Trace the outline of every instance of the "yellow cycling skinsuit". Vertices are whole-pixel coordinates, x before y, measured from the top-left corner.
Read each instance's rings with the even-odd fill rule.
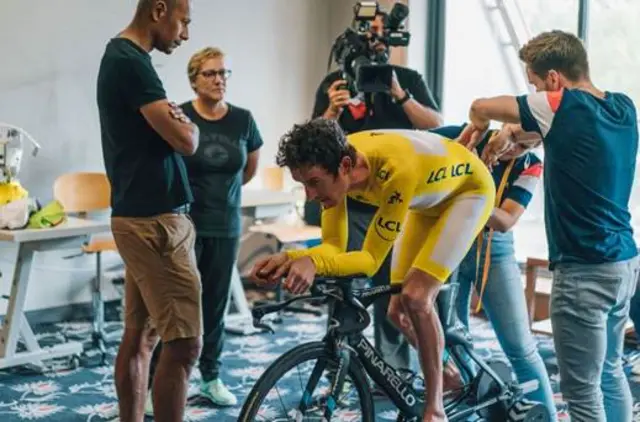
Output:
[[[290,258],[309,256],[313,261],[319,276],[344,276],[358,274],[375,275],[393,245],[391,283],[402,283],[410,267],[421,270],[444,282],[459,264],[486,223],[494,206],[495,185],[488,169],[476,155],[459,144],[431,132],[407,130],[375,130],[355,133],[347,137],[348,143],[364,156],[371,171],[366,188],[359,191],[350,191],[348,195],[360,201],[375,205],[378,209],[370,224],[360,251],[346,252],[348,232],[346,198],[337,206],[323,210],[321,222],[322,230],[322,244],[309,249],[287,251]]]

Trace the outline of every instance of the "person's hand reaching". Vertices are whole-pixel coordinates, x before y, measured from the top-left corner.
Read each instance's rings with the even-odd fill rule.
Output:
[[[479,127],[472,123],[466,125],[463,130],[460,134],[456,139],[457,142],[464,146],[472,152],[482,140],[486,134],[488,129],[488,125],[483,127]]]

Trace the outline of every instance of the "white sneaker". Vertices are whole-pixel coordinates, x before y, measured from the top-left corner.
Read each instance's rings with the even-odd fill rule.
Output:
[[[144,414],[147,416],[153,417],[154,414],[152,396],[152,392],[148,391],[145,403],[144,410]]]
[[[207,383],[203,382],[200,387],[200,394],[210,400],[213,404],[224,407],[237,405],[237,397],[227,389],[220,379],[216,379]]]

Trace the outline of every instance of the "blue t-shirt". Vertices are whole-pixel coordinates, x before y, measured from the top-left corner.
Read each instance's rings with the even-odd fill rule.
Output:
[[[638,143],[637,110],[627,95],[607,92],[602,100],[582,90],[565,89],[557,92],[543,92],[517,97],[523,130],[536,131],[542,135],[545,154],[544,187],[546,233],[549,247],[549,258],[552,268],[559,263],[577,263],[594,264],[627,260],[637,255],[629,209],[629,202],[635,171]]]
[[[517,158],[507,178],[501,203],[508,198],[526,208],[530,202],[543,171],[543,166],[539,157],[535,153],[529,152]],[[491,251],[491,261],[495,262],[515,256],[513,234],[511,230],[505,233],[494,231],[492,238]],[[451,139],[457,138],[462,131],[465,125],[459,126],[445,126],[429,130]],[[500,161],[492,168],[492,174],[497,191],[510,161]],[[475,241],[465,259],[477,259],[477,244]],[[481,154],[484,147],[487,143],[493,132],[489,132],[477,147],[478,154]],[[481,257],[483,263],[486,250],[486,242]]]

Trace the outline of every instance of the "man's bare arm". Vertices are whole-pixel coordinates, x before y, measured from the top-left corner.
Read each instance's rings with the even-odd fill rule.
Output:
[[[514,96],[500,96],[496,97],[476,99],[471,106],[469,116],[471,122],[478,127],[488,126],[489,122],[495,120],[506,123],[520,123],[520,116],[518,104]]]
[[[431,129],[437,127],[442,126],[443,122],[442,118],[438,112],[430,108],[423,105],[414,99],[410,99],[402,105],[403,109],[415,129]]]
[[[176,151],[187,156],[192,155],[196,152],[199,142],[199,131],[198,127],[182,114],[178,106],[170,104],[166,99],[156,101],[145,105],[140,108],[140,111],[152,128]]]

